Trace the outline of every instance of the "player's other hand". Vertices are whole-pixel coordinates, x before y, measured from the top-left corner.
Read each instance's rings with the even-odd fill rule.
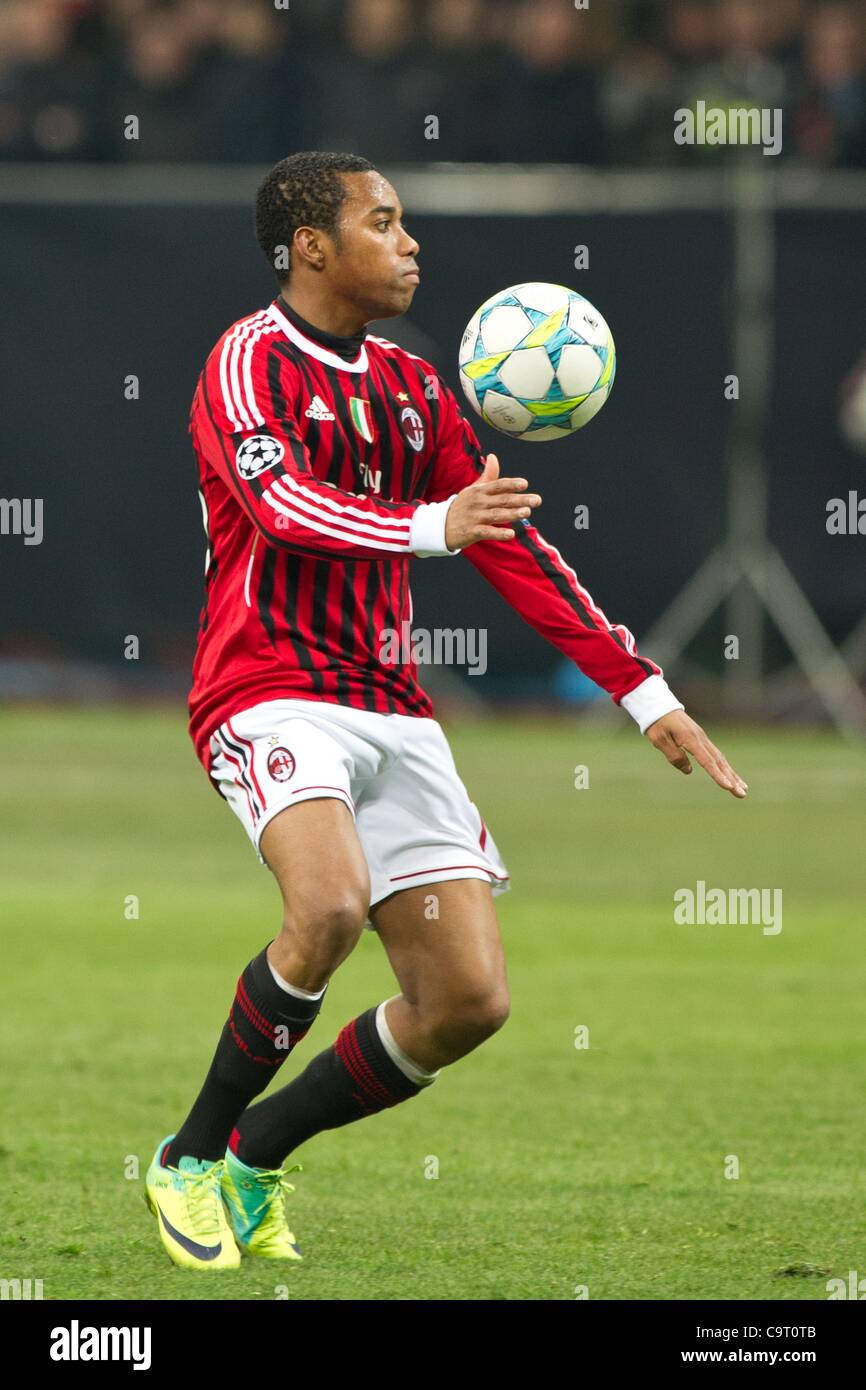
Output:
[[[693,769],[688,756],[689,752],[718,785],[739,799],[745,797],[749,787],[732,768],[722,753],[710,740],[700,726],[683,711],[673,711],[654,722],[646,731],[646,736],[664,755],[671,764],[685,774],[691,773]]]
[[[450,550],[463,549],[480,540],[509,540],[515,537],[514,526],[519,520],[530,516],[532,509],[540,505],[541,495],[527,492],[528,482],[525,478],[499,478],[499,459],[493,453],[486,457],[484,471],[480,479],[459,492],[446,512],[445,543]]]

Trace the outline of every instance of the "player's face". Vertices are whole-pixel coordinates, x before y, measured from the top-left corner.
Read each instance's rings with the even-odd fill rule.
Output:
[[[334,246],[334,255],[329,267],[334,288],[356,304],[372,318],[394,316],[405,312],[412,302],[420,277],[416,261],[419,245],[402,225],[403,210],[394,189],[382,175],[375,171],[342,176],[349,194],[341,210],[339,247]]]

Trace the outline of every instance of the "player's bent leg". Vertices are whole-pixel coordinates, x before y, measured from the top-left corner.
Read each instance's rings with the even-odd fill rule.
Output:
[[[509,1016],[509,997],[504,953],[490,886],[480,879],[460,879],[417,886],[392,895],[372,908],[371,916],[401,988],[401,994],[385,1003],[385,1020],[396,1045],[415,1064],[432,1072],[461,1058],[501,1028]]]
[[[396,893],[373,909],[372,915],[404,993],[373,1007],[344,1027],[333,1046],[316,1056],[299,1076],[278,1092],[244,1111],[231,1138],[225,1164],[235,1167],[262,1210],[274,1209],[269,1193],[259,1187],[274,1181],[287,1155],[319,1131],[348,1124],[416,1096],[437,1078],[438,1068],[466,1054],[503,1025],[509,1010],[503,950],[488,884],[475,879],[433,883]],[[272,1254],[267,1238],[257,1251],[251,1226],[249,1237],[233,1217],[236,1236],[253,1253]],[[282,1233],[273,1252],[289,1257],[289,1237]],[[431,894],[436,899],[437,915],[430,919]]]
[[[391,1032],[383,1003],[375,1005],[344,1026],[334,1044],[318,1055],[284,1088],[244,1111],[231,1137],[225,1163],[239,1165],[242,1179],[255,1186],[259,1170],[272,1177],[293,1149],[323,1130],[341,1127],[414,1097],[435,1080],[437,1074],[409,1056]],[[459,905],[469,917],[488,923],[488,933],[477,932],[474,968],[463,967],[464,980],[472,977],[473,996],[468,987],[459,1000],[459,1030],[449,1033],[445,1054],[450,1059],[469,1050],[503,1022],[507,1007],[502,974],[501,946],[497,952],[497,936],[489,932],[490,908],[485,909],[483,893],[458,894],[450,883],[447,896],[456,917]],[[412,896],[412,901],[423,914],[423,894]],[[450,996],[452,1006],[458,1007],[457,991]],[[408,965],[405,972],[407,988],[411,988]],[[397,896],[403,902],[411,895],[404,891]],[[436,1029],[431,1024],[430,1037],[437,1038]],[[266,1248],[252,1253],[270,1253]]]
[[[232,1134],[226,1158],[224,1193],[239,1244],[248,1253],[280,1258],[297,1258],[299,1254],[276,1187],[292,1169],[279,1167],[297,1146],[324,1129],[341,1127],[416,1096],[436,1079],[438,1067],[463,1056],[500,1027],[509,1013],[504,957],[489,887],[479,880],[457,880],[400,891],[375,908],[372,914],[404,994],[371,1008],[345,1026],[333,1046],[318,1055],[289,1085],[245,1111]],[[436,898],[437,916],[430,920],[431,894]]]

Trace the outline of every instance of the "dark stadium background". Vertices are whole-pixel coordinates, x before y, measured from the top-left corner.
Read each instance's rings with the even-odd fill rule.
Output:
[[[7,320],[20,328],[3,339],[3,379],[17,381],[4,409],[4,491],[9,495],[47,497],[43,546],[5,545],[1,614],[6,648],[117,661],[127,631],[141,635],[143,662],[161,666],[189,655],[200,596],[204,544],[186,421],[197,374],[223,327],[276,294],[253,239],[250,212],[239,208],[53,207],[5,207],[5,253],[0,275]],[[568,554],[610,618],[643,631],[724,532],[724,438],[731,409],[720,388],[732,361],[726,324],[731,252],[724,217],[711,215],[605,218],[588,214],[533,223],[529,245],[523,224],[499,218],[412,217],[425,277],[409,316],[377,324],[377,330],[413,346],[409,325],[425,336],[417,344],[460,393],[455,364],[460,333],[474,308],[498,287],[537,275],[579,287],[614,324],[619,362],[611,407],[572,441],[533,446],[509,441],[478,421],[481,441],[515,469],[528,469],[545,496],[538,527]],[[864,325],[846,306],[866,300],[866,258],[850,217],[781,218],[780,248],[788,290],[778,304],[770,444],[772,533],[834,635],[842,638],[863,611],[862,557],[856,544],[826,533],[826,500],[856,486],[866,468],[843,440],[835,420],[839,383],[863,347]],[[415,563],[412,576],[419,612],[429,614],[434,594],[446,625],[458,621],[470,585],[474,621],[490,628],[491,673],[555,663],[557,654],[523,625],[470,569]],[[591,270],[574,272],[569,252],[576,240],[590,245]],[[141,379],[141,400],[124,400],[123,378],[134,371]],[[574,506],[590,506],[589,529],[574,531]],[[834,254],[816,260],[813,245],[831,238]]]

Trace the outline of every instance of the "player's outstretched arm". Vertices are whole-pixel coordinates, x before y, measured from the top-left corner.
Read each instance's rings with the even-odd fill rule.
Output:
[[[690,754],[716,783],[741,800],[749,788],[698,724],[688,715],[664,680],[661,667],[639,654],[631,633],[620,624],[612,625],[560,555],[524,517],[517,523],[516,542],[504,548],[473,544],[466,556],[521,616],[571,659],[627,710],[644,734],[680,772],[691,773]]]
[[[690,753],[717,784],[739,799],[746,796],[749,786],[733,769],[721,751],[713,744],[704,731],[684,710],[675,710],[658,719],[645,730],[646,737],[667,759],[672,765],[685,774],[690,774],[693,769],[688,757]]]

